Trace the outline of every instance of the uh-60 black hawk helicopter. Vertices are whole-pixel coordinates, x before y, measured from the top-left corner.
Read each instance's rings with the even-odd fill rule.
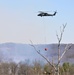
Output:
[[[57,12],[56,10],[53,14],[46,13],[48,12],[38,11],[40,12],[37,16],[43,17],[44,16],[55,16]]]

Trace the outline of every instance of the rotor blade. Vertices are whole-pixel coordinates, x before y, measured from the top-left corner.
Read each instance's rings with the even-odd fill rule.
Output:
[[[43,11],[39,11],[37,12],[44,13]]]
[[[40,12],[44,12],[42,13],[47,12],[53,12],[51,11],[38,11]]]

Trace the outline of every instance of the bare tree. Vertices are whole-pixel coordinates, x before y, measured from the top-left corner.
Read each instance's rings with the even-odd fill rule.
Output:
[[[0,65],[0,75],[9,75],[9,64],[5,62],[2,62]]]
[[[22,62],[24,63],[20,62],[19,64],[18,75],[29,75],[30,67],[28,63]]]
[[[56,32],[56,34],[58,41],[58,60],[56,61],[58,61],[57,65],[54,65],[54,63],[52,63],[47,59],[49,58],[47,58],[42,54],[41,54],[39,50],[37,50],[35,46],[31,40],[31,45],[39,55],[43,57],[49,64],[49,66],[50,64],[53,69],[53,74],[55,75],[55,74],[59,75],[59,68],[60,62],[64,55],[65,55],[66,51],[70,49],[72,44],[67,44],[65,48],[64,49],[63,53],[61,55],[60,52],[60,48],[63,35],[65,28],[67,24],[64,24],[61,30],[61,27],[60,30],[60,37]]]
[[[62,30],[60,26],[60,36],[58,36],[57,32],[56,34],[58,41],[58,58],[57,71],[57,75],[59,75],[59,68],[60,62],[66,52],[66,51],[70,49],[72,44],[67,44],[65,48],[64,47],[64,52],[63,52],[61,56],[60,54],[60,49],[62,38],[65,28],[67,24],[63,25],[63,26]]]
[[[10,67],[10,75],[16,75],[18,65],[14,62],[10,62],[9,66],[10,65],[9,69]]]
[[[35,73],[34,75],[41,75],[42,71],[41,72],[41,67],[42,67],[40,62],[36,60],[33,62],[34,66],[33,64],[33,69]]]

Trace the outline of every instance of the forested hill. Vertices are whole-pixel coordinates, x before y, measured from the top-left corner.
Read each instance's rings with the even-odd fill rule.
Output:
[[[6,60],[10,60],[11,59],[17,62],[27,60],[27,59],[31,61],[33,61],[37,59],[38,60],[42,60],[43,62],[43,58],[36,52],[32,46],[28,44],[24,44],[12,43],[2,43],[4,44],[0,44],[0,61],[4,60],[2,59]],[[57,44],[39,44],[34,46],[38,49],[37,50],[41,51],[39,52],[41,53],[45,56],[50,59],[51,62],[53,56],[55,62],[58,62],[56,61],[57,59],[58,48]],[[72,44],[72,46],[70,50],[66,52],[65,56],[63,57],[62,62],[66,61],[67,62],[74,62],[74,44]],[[61,44],[60,48],[61,50],[61,54],[62,54],[66,45],[67,44]],[[44,49],[47,48],[47,50]]]

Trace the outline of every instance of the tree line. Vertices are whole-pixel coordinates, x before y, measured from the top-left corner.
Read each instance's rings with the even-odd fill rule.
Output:
[[[13,62],[0,62],[0,75],[52,75],[52,71],[53,71],[52,67],[47,63],[46,63],[42,65],[42,62],[38,61],[35,60],[35,61],[31,63],[25,62],[16,63],[12,61]],[[74,64],[71,64],[67,62],[63,63],[62,66],[61,64],[59,68],[60,70],[60,75],[74,75]]]

